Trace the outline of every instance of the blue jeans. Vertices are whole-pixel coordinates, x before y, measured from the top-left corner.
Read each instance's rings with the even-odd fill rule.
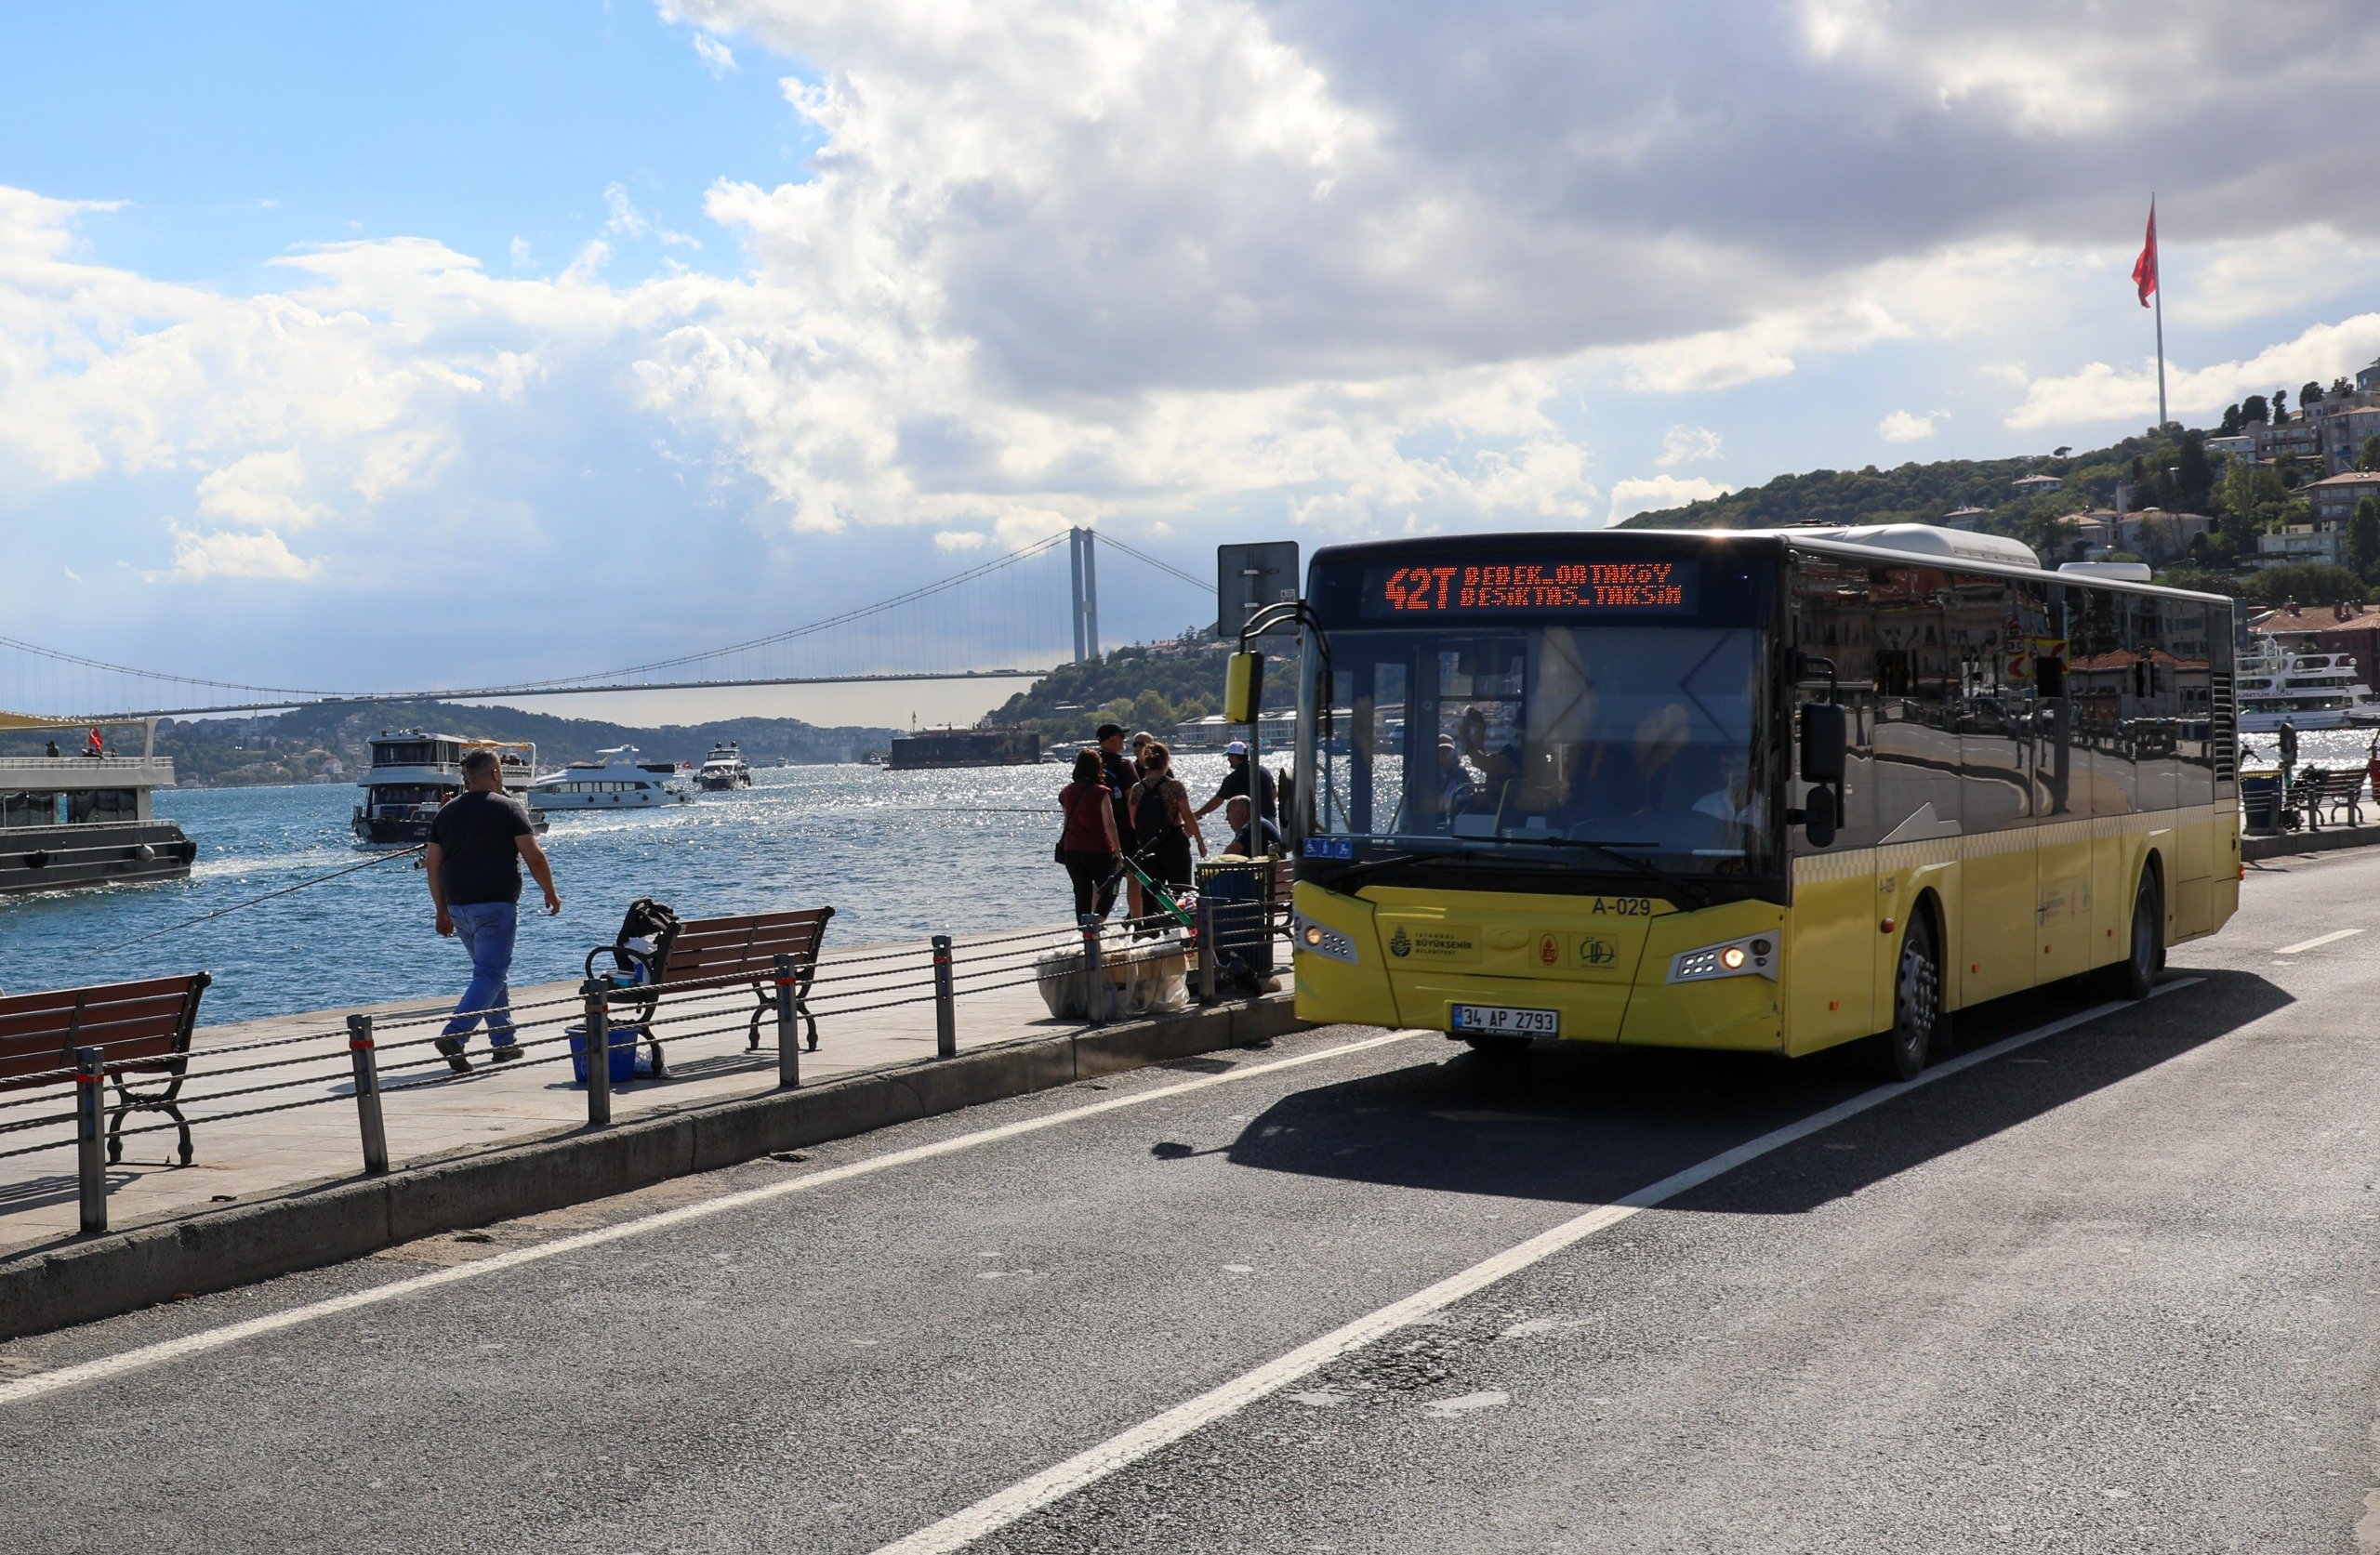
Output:
[[[443,1034],[453,1038],[468,1035],[484,1016],[493,1047],[509,1047],[513,1041],[508,978],[516,939],[518,910],[514,902],[454,904],[448,910],[458,940],[470,956],[473,975]]]

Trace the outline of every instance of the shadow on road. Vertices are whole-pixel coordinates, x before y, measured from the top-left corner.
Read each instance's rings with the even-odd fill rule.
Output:
[[[1510,1058],[1486,1059],[1449,1044],[1449,1051],[1408,1067],[1289,1096],[1250,1122],[1222,1152],[1238,1166],[1430,1190],[1588,1204],[1604,1203],[1872,1087],[1844,1054],[1792,1061],[1746,1055],[1544,1044]],[[1736,1213],[1798,1213],[1979,1140],[2180,1056],[2290,1003],[2282,990],[2253,973],[2175,971],[2201,979],[2194,987],[2121,1009],[1905,1095],[1698,1190],[1675,1206]],[[2013,997],[1962,1014],[1953,1055],[2093,1007],[2090,995],[2061,987]],[[1207,1153],[1168,1140],[1152,1150],[1163,1160]]]

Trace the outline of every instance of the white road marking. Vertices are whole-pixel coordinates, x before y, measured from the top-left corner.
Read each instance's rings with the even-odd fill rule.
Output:
[[[206,1352],[267,1334],[484,1275],[726,1213],[736,1209],[1047,1129],[1079,1120],[1439,1033],[1402,1029],[1289,1058],[1258,1063],[902,1150],[504,1253],[109,1356],[0,1383],[0,1407]]]
[[[2350,928],[2331,932],[2276,950],[2273,954],[2277,955],[2290,955],[2334,942],[2364,932],[2361,928]]]
[[[1382,1338],[1435,1316],[1449,1306],[1633,1217],[1765,1155],[1919,1087],[2125,1008],[2126,1001],[2110,1001],[2013,1035],[1925,1071],[1912,1082],[1885,1084],[1746,1142],[1561,1224],[1284,1354],[877,1551],[875,1555],[947,1555],[1178,1442]],[[2186,977],[2162,985],[2151,995],[2178,991],[2202,980]]]

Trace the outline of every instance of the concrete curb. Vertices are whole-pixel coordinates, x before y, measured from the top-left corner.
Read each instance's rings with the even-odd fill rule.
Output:
[[[110,1317],[186,1295],[230,1288],[357,1258],[403,1242],[612,1196],[674,1178],[1090,1078],[1263,1040],[1302,1029],[1288,993],[1254,1001],[1104,1028],[1025,1038],[797,1089],[707,1103],[591,1132],[581,1129],[516,1142],[463,1158],[399,1168],[384,1178],[341,1179],[298,1189],[273,1199],[132,1229],[0,1259],[0,1340]]]
[[[2244,862],[2321,852],[2334,850],[2380,844],[2380,824],[2357,826],[2326,826],[2320,829],[2266,835],[2246,835],[2241,839],[2241,857]]]

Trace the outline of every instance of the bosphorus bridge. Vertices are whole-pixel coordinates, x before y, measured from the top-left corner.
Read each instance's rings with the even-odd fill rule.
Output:
[[[1197,609],[1212,612],[1213,585],[1112,536],[1076,527],[902,593],[749,639],[591,671],[486,684],[405,688],[270,684],[137,667],[0,635],[0,713],[60,720],[128,719],[271,710],[324,702],[480,701],[615,692],[909,681],[1034,679],[1058,664],[1099,656],[1098,550],[1113,548]]]

